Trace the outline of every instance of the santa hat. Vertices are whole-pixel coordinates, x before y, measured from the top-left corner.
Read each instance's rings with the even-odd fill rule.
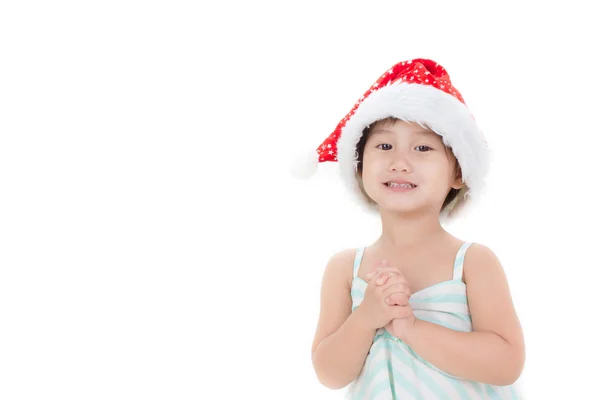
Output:
[[[312,176],[321,162],[338,162],[340,173],[345,184],[359,204],[370,211],[377,211],[376,207],[361,190],[356,172],[358,159],[357,146],[365,128],[376,121],[391,117],[417,123],[430,129],[442,137],[444,143],[451,148],[461,168],[463,181],[467,189],[444,211],[444,216],[456,215],[457,211],[479,198],[484,190],[484,181],[489,169],[490,152],[483,136],[459,91],[454,87],[446,70],[436,62],[428,59],[414,59],[397,63],[389,69],[363,94],[350,111],[338,124],[334,131],[326,138],[316,150],[296,161],[292,173],[301,179]]]

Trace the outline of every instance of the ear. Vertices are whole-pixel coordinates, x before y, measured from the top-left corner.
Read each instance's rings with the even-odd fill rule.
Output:
[[[458,177],[460,178],[456,178],[456,179],[453,183],[451,187],[454,189],[460,189],[466,186],[466,184],[462,182],[462,178]]]
[[[457,159],[453,156],[453,164],[455,172],[455,178],[451,186],[454,189],[460,189],[466,186],[466,184],[462,182],[462,169],[461,169]]]

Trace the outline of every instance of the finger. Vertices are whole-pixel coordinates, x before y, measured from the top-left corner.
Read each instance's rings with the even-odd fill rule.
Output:
[[[403,272],[397,267],[392,267],[388,266],[384,267],[385,266],[378,266],[380,267],[375,267],[365,275],[367,279],[367,280],[382,272],[387,271],[393,271],[397,273],[395,274],[400,274]]]
[[[410,303],[410,298],[412,297],[408,294],[404,292],[394,292],[383,296],[385,299],[385,303],[388,305],[406,305]]]
[[[388,279],[393,278],[395,279],[395,282],[406,282],[404,277],[397,268],[387,269],[389,270],[380,271],[375,275],[376,279],[376,285],[379,286],[385,285],[388,281]]]
[[[366,275],[367,279],[369,279],[373,276],[378,273],[381,266],[380,262],[379,264],[374,264],[372,268]]]
[[[375,272],[380,269],[380,268],[389,266],[389,262],[387,260],[383,260],[378,263],[374,263],[373,268],[372,266],[371,272]]]
[[[392,294],[386,298],[386,303],[389,305],[397,305],[401,306],[408,305],[409,303],[409,296],[408,296],[404,293],[394,293]]]
[[[392,276],[400,276],[404,279],[402,272],[398,267],[386,267],[380,267],[370,272],[366,276],[368,284],[373,278],[377,277],[376,284],[380,286],[386,283],[387,279]]]
[[[372,271],[371,271],[366,274],[367,281],[371,279],[374,275],[378,273],[379,271],[380,270],[376,269]]]
[[[386,297],[390,296],[395,293],[403,293],[405,296],[410,297],[411,295],[409,287],[406,284],[402,283],[395,283],[397,284],[392,284],[388,286],[382,291],[382,296]]]
[[[378,281],[381,277],[388,276],[386,277],[395,276],[400,276],[404,278],[402,273],[400,269],[396,267],[387,267],[385,268],[381,268],[376,274],[371,276],[371,278],[375,276],[377,276]],[[381,283],[385,283],[385,278]],[[380,285],[379,281],[377,284]]]
[[[377,287],[385,284],[389,278],[393,277],[398,275],[398,271],[392,271],[394,270],[382,271],[381,270],[375,274],[372,278],[375,279]]]
[[[386,295],[396,292],[403,292],[407,294],[411,294],[410,287],[405,280],[400,277],[391,277],[382,289],[382,293]]]
[[[412,293],[410,292],[410,288],[406,285],[402,283],[395,283],[397,284],[392,284],[384,288],[383,287],[382,296],[387,297],[392,295],[396,293],[402,293],[408,297],[411,297]]]
[[[384,266],[377,268],[376,271],[378,273],[390,271],[393,271],[399,274],[399,275],[403,275],[402,270],[398,267],[390,266],[382,267]]]
[[[380,286],[385,285],[388,280],[389,279],[395,276],[398,276],[398,273],[394,271],[389,271],[387,272],[380,272],[378,275],[376,282],[377,286]]]
[[[403,276],[395,274],[396,273],[389,273],[391,274],[387,281],[384,285],[388,286],[396,284],[405,284],[410,291],[410,286],[408,282]]]

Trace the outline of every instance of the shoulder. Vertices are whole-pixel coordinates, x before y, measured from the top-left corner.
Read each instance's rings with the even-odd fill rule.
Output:
[[[465,281],[468,285],[468,279],[474,280],[486,276],[491,277],[505,274],[500,260],[494,251],[484,244],[473,242],[468,248],[464,257],[464,269]]]
[[[337,252],[330,257],[325,270],[325,275],[346,281],[350,287],[353,275],[353,267],[357,249],[353,248],[349,248]]]
[[[335,265],[344,264],[349,262],[353,263],[354,260],[356,255],[357,249],[355,248],[349,248],[337,252],[330,257],[329,262],[334,264]]]

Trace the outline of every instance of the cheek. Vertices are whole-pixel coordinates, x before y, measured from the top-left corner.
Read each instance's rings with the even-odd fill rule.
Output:
[[[362,168],[363,179],[373,180],[376,176],[381,174],[382,168],[382,159],[374,159],[364,158]]]
[[[363,169],[362,178],[363,186],[366,187],[370,187],[374,184],[373,183],[375,180],[371,169]]]
[[[378,183],[379,179],[377,177],[375,170],[371,164],[367,166],[363,166],[362,178],[362,185],[366,192],[370,192],[374,188],[375,188]]]
[[[386,157],[381,155],[375,156],[368,154],[370,153],[365,153],[363,157],[363,171],[379,171],[386,162]]]

